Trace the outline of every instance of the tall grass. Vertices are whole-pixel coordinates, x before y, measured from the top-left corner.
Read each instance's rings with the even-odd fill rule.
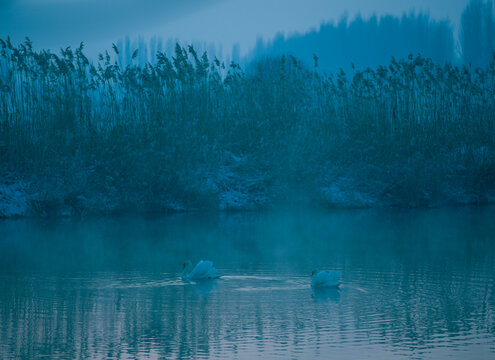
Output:
[[[109,211],[125,208],[164,210],[174,204],[189,208],[215,208],[231,194],[260,206],[279,201],[297,201],[302,200],[333,202],[326,191],[336,186],[364,194],[374,203],[407,206],[430,205],[454,202],[483,202],[495,188],[495,60],[483,69],[434,64],[430,59],[414,56],[372,69],[357,70],[351,75],[321,73],[318,68],[308,69],[293,57],[268,58],[249,65],[245,72],[234,62],[228,66],[194,50],[177,45],[172,57],[158,52],[155,64],[137,65],[138,51],[132,55],[135,63],[122,67],[117,64],[118,48],[101,55],[94,64],[85,57],[83,47],[63,49],[60,54],[34,50],[30,41],[14,46],[9,39],[0,41],[0,171],[29,181],[36,196],[35,205],[44,210],[63,205],[76,209],[87,207],[109,207]]]

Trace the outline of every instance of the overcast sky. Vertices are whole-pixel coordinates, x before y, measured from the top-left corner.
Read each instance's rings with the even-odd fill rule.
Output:
[[[238,42],[244,54],[254,45],[257,37],[272,38],[279,30],[285,33],[302,32],[318,27],[323,21],[336,21],[346,12],[351,18],[359,13],[366,18],[373,14],[391,14],[398,15],[412,10],[427,12],[434,18],[442,19],[447,18],[456,26],[463,9],[469,0],[286,0],[0,0],[0,37],[12,36],[14,40],[18,41],[29,35],[37,47],[58,48],[69,45],[73,46],[84,40],[90,52],[99,51],[110,48],[111,44],[126,35],[133,37],[142,35],[146,38],[156,34],[165,38],[177,38],[183,41],[211,42],[222,45],[225,51],[231,49],[233,43]]]

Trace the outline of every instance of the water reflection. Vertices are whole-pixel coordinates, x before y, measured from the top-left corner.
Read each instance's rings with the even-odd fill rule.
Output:
[[[360,358],[364,355],[374,358],[441,359],[450,357],[484,359],[492,357],[495,351],[495,299],[494,292],[495,254],[493,208],[407,212],[342,212],[327,214],[249,214],[171,217],[151,219],[125,219],[41,221],[9,221],[0,223],[0,358],[107,358],[111,359],[158,358]],[[180,259],[211,259],[225,277],[204,282],[184,283],[180,278]],[[345,284],[341,289],[311,290],[309,274],[313,268],[330,268],[340,270]]]
[[[324,303],[329,301],[337,303],[340,301],[340,289],[334,288],[312,288],[313,293],[313,297],[317,302]]]
[[[197,294],[203,296],[207,296],[211,293],[215,286],[217,281],[217,279],[199,279],[197,280],[191,281],[189,282],[193,287]]]

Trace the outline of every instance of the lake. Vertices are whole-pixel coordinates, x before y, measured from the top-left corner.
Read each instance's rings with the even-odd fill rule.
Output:
[[[275,212],[184,214],[156,217],[121,217],[66,219],[25,219],[0,221],[0,358],[95,359],[253,359],[257,358],[272,359],[495,359],[495,207],[426,210],[345,210],[322,212],[293,209]],[[223,277],[216,280],[188,283],[181,281],[182,262],[189,260],[211,259]],[[341,272],[343,284],[339,290],[314,291],[310,286],[312,269],[336,269]]]

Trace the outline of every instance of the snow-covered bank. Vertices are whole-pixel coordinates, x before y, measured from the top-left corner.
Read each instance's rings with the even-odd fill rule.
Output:
[[[495,190],[480,196],[459,187],[451,190],[450,195],[430,201],[408,202],[389,191],[393,187],[384,185],[365,188],[353,179],[343,178],[314,192],[312,197],[293,191],[283,194],[286,188],[267,187],[267,180],[259,177],[242,178],[234,172],[225,169],[209,177],[203,185],[203,193],[196,189],[197,201],[184,201],[183,193],[175,198],[169,195],[151,200],[138,201],[139,198],[146,199],[145,194],[135,194],[134,202],[123,198],[114,192],[90,194],[86,189],[71,188],[63,191],[59,188],[41,192],[36,190],[42,185],[17,179],[13,176],[3,177],[0,183],[0,218],[33,217],[53,216],[58,217],[96,215],[109,215],[121,213],[163,213],[209,211],[248,211],[274,208],[284,204],[329,208],[382,208],[389,207],[412,208],[423,208],[462,205],[477,205],[495,203]],[[200,203],[206,199],[207,203]]]
[[[32,200],[31,196],[29,193],[27,184],[21,181],[18,181],[12,178],[5,176],[0,182],[0,218],[18,217],[29,216],[32,212],[31,206]]]

